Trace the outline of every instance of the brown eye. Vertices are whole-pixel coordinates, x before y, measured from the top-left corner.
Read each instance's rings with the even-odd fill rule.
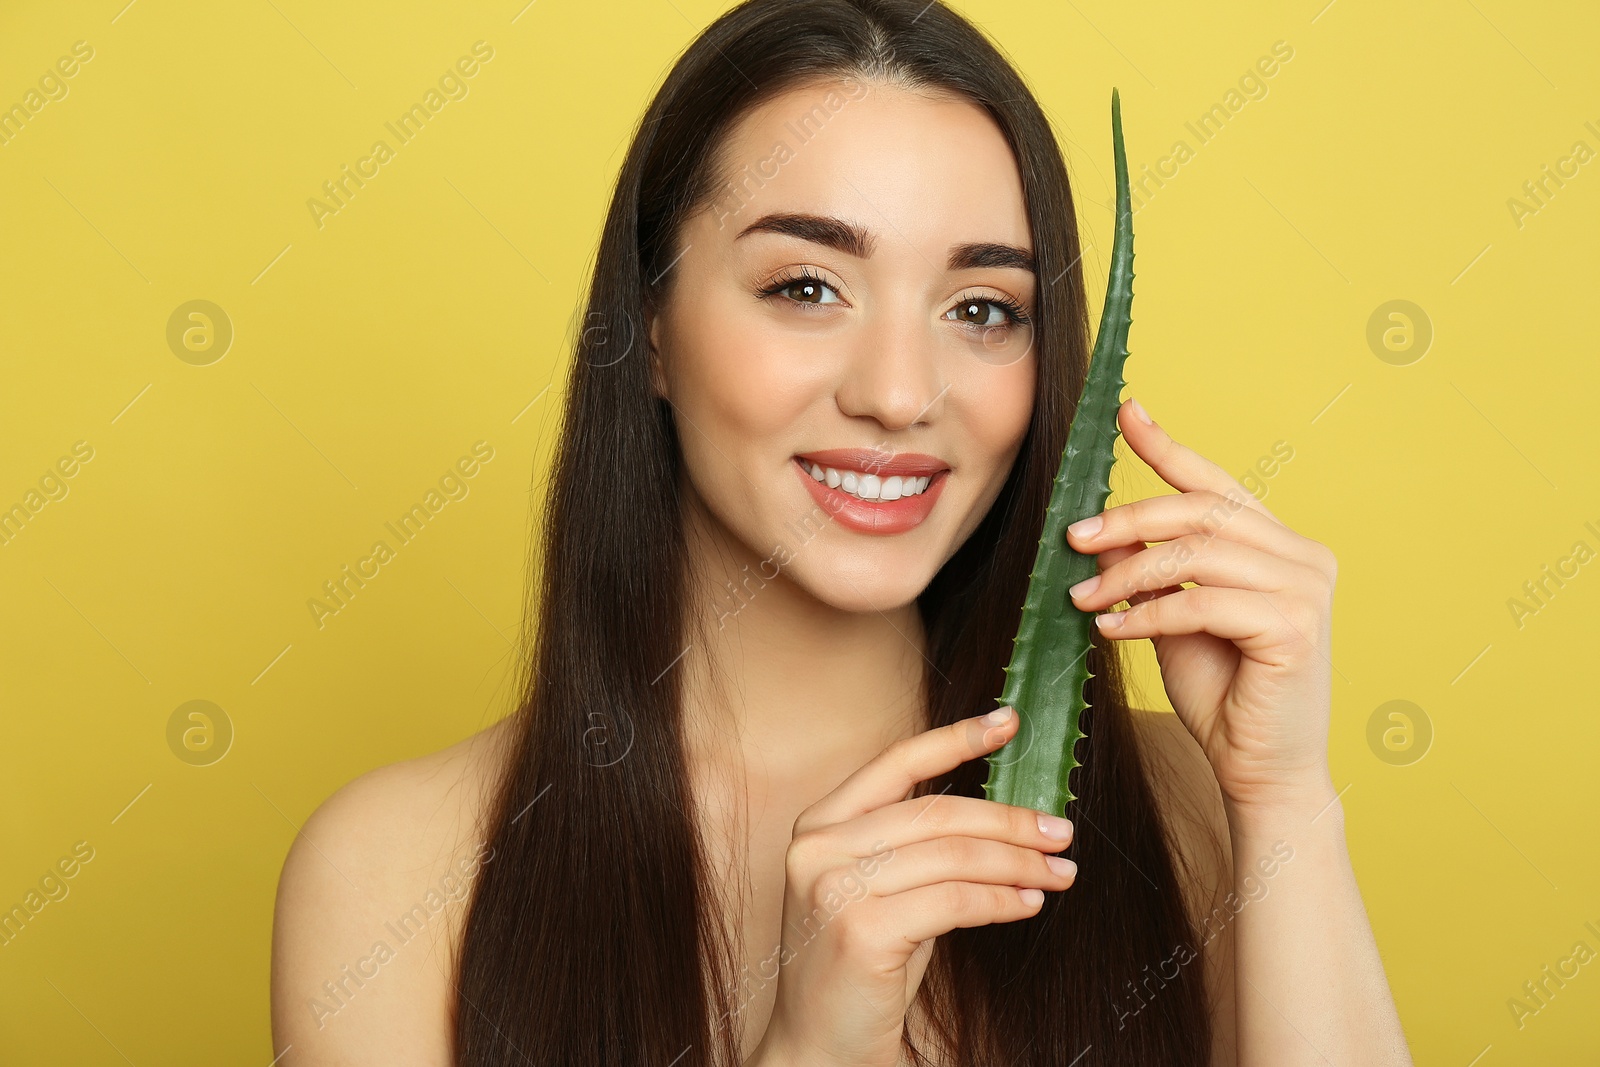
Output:
[[[1003,326],[1008,324],[1011,317],[1007,310],[996,302],[988,300],[966,300],[955,306],[946,314],[946,318],[979,326]]]
[[[794,281],[784,288],[784,294],[799,302],[817,303],[822,302],[822,297],[825,286],[818,282],[812,281]]]
[[[782,296],[795,303],[814,305],[825,305],[843,302],[830,284],[807,272],[798,275],[777,279],[757,292],[762,297]]]

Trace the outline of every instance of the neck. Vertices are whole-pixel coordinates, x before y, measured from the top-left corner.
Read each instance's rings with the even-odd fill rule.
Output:
[[[691,487],[685,495],[689,570],[687,650],[680,664],[687,740],[695,762],[720,766],[732,762],[773,777],[842,780],[893,741],[924,728],[925,634],[915,601],[864,613],[840,610],[821,601],[791,580],[780,564],[791,555],[757,556],[703,507]]]

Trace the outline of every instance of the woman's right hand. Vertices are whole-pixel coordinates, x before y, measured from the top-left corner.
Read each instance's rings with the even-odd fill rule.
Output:
[[[1077,865],[1051,854],[1071,842],[1070,822],[1038,811],[979,798],[938,794],[908,799],[917,784],[997,749],[1014,735],[1019,719],[1008,707],[1003,721],[977,716],[894,743],[798,816],[787,853],[780,968],[773,1010],[765,1033],[748,1062],[776,1067],[897,1067],[906,1013],[916,996],[935,938],[949,930],[1028,918],[1041,910],[1044,891],[1072,886]]]

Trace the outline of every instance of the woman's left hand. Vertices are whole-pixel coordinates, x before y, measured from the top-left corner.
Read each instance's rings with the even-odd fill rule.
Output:
[[[1098,556],[1100,574],[1073,588],[1072,600],[1081,610],[1101,610],[1127,599],[1127,611],[1099,615],[1095,623],[1107,639],[1152,639],[1168,698],[1210,762],[1224,797],[1234,809],[1320,803],[1329,786],[1327,747],[1331,698],[1331,615],[1337,562],[1331,549],[1288,528],[1224,469],[1173,439],[1130,398],[1119,411],[1119,426],[1131,449],[1178,492],[1115,506],[1068,528],[1068,544],[1080,553]]]

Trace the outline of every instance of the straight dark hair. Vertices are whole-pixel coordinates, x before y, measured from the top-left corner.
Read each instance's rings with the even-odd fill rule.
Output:
[[[1087,369],[1090,337],[1073,198],[1054,133],[1031,92],[999,50],[965,18],[927,0],[749,0],[716,19],[681,55],[641,119],[615,185],[570,370],[567,402],[529,582],[525,666],[504,775],[485,810],[483,831],[496,859],[478,875],[456,962],[455,1055],[461,1067],[516,1064],[706,1066],[739,1064],[737,907],[708,863],[686,766],[678,656],[689,642],[687,549],[679,482],[681,455],[669,404],[652,392],[646,315],[663,300],[682,222],[723,193],[716,150],[734,122],[755,105],[798,85],[844,77],[963,97],[988,113],[1009,142],[1021,177],[1037,266],[1035,411],[1015,464],[991,511],[918,598],[930,660],[923,680],[930,726],[952,723],[997,704],[1054,475]],[[1179,946],[1199,946],[1135,737],[1117,648],[1096,638],[1075,801],[1069,806],[1082,878],[1027,920],[951,931],[937,940],[917,1005],[956,1063],[1005,1065],[1203,1064],[1209,1061],[1211,1024],[1199,965],[1154,977]],[[915,790],[981,797],[985,763],[977,759]],[[906,1038],[914,1064],[928,1059]]]

